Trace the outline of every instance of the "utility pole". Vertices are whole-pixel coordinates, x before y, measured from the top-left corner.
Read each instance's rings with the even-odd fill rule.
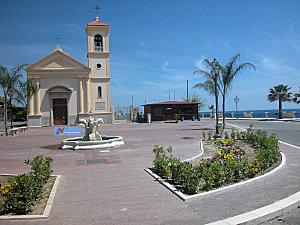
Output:
[[[169,94],[169,102],[170,100],[170,92]]]
[[[189,101],[189,87],[188,78],[186,84],[187,91],[186,89],[187,95],[187,101]]]
[[[134,98],[133,100],[134,96],[132,94],[131,99],[131,104],[132,108],[133,106]]]
[[[175,88],[174,90],[174,102],[175,100]]]

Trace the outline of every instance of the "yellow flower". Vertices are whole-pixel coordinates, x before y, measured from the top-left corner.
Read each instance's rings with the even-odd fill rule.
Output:
[[[5,184],[1,186],[0,191],[1,194],[4,195],[6,194],[13,188],[12,185],[11,185],[7,183],[5,183]]]

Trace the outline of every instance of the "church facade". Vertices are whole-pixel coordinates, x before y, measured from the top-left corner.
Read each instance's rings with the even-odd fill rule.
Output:
[[[44,126],[67,125],[74,125],[82,118],[87,118],[90,114],[94,115],[95,119],[102,117],[105,123],[112,123],[114,114],[110,99],[110,88],[109,35],[110,26],[106,23],[99,20],[98,15],[95,20],[86,25],[85,32],[86,30],[88,50],[87,53],[88,61],[88,65],[84,65],[70,56],[58,47],[53,52],[25,69],[27,73],[27,79],[31,81],[36,87],[36,91],[28,101],[28,126]]]

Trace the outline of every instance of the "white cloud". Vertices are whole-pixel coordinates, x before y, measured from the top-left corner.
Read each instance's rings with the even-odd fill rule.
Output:
[[[285,76],[289,76],[296,73],[296,69],[292,66],[288,65],[288,63],[286,60],[278,59],[273,58],[275,57],[270,57],[263,55],[261,55],[260,58],[260,63],[258,71],[258,73],[262,72],[263,73],[268,73],[271,75],[277,75],[285,77]]]

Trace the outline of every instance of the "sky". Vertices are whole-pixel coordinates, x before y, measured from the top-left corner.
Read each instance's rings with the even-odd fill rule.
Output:
[[[203,64],[203,60],[216,58],[223,66],[237,53],[241,54],[239,63],[250,62],[256,66],[256,71],[245,70],[237,77],[228,93],[227,98],[226,110],[235,110],[234,96],[238,96],[240,100],[238,106],[240,110],[267,109],[277,109],[277,103],[271,103],[267,101],[268,90],[276,85],[281,84],[289,85],[293,92],[300,92],[300,0],[225,0],[163,0],[100,0],[100,19],[111,25],[110,36],[111,89],[112,104],[116,106],[129,106],[133,95],[134,105],[138,106],[155,101],[167,101],[170,95],[173,101],[175,91],[175,100],[180,101],[186,94],[186,80],[189,79],[189,94],[196,93],[206,100],[207,105],[213,104],[215,98],[204,91],[193,88],[194,84],[205,81],[203,77],[192,73],[198,69],[206,69]],[[93,8],[99,0],[1,0],[0,17],[0,64],[9,67],[22,63],[31,64],[52,52],[55,48],[57,35],[61,38],[60,43],[63,51],[83,63],[87,64],[87,41],[84,28],[86,24],[95,19],[96,13]],[[283,108],[299,108],[299,104],[285,103]]]

